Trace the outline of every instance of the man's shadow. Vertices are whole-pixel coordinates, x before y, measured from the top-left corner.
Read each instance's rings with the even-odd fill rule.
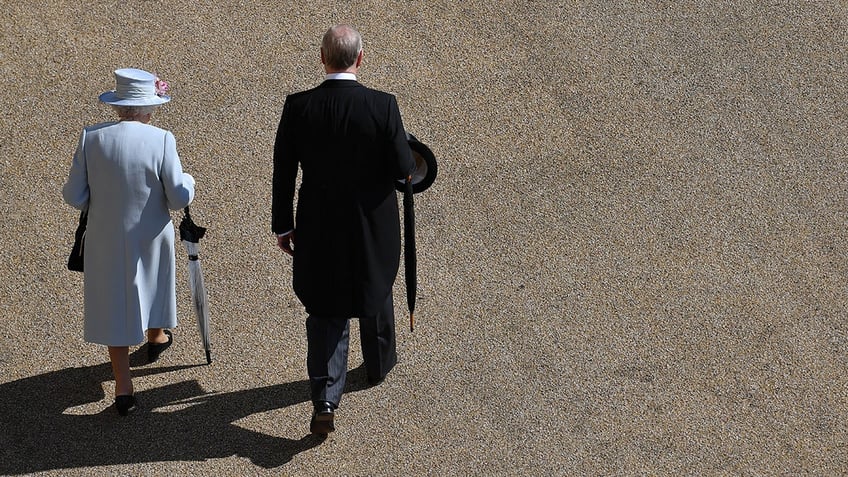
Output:
[[[136,393],[141,409],[129,417],[120,417],[113,405],[94,415],[75,415],[67,413],[68,409],[104,400],[102,383],[112,380],[110,363],[61,370],[25,378],[0,385],[0,475],[26,474],[59,469],[167,461],[203,460],[237,455],[250,459],[254,464],[267,468],[274,468],[287,463],[297,454],[321,444],[323,439],[307,434],[299,439],[276,437],[248,430],[233,423],[249,415],[288,407],[308,400],[309,386],[306,380],[227,393],[206,393],[196,381],[185,381]],[[346,393],[368,388],[362,367],[349,371]],[[134,376],[179,371],[193,366],[173,366],[133,370]]]

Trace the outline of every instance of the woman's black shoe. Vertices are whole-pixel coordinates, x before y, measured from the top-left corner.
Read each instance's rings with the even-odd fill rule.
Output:
[[[173,342],[173,337],[171,331],[166,329],[164,332],[168,337],[168,341],[164,343],[148,343],[148,362],[151,363],[157,361],[161,353],[165,351]]]
[[[122,416],[126,416],[133,412],[137,409],[137,404],[134,395],[119,395],[121,396],[116,396],[115,403],[118,413]]]

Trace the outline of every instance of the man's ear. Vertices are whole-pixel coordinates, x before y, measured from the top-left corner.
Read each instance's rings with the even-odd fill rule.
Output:
[[[325,60],[324,55],[323,48],[320,48],[320,53],[321,63],[324,64],[325,64]]]
[[[360,50],[357,56],[357,58],[355,64],[356,67],[359,68],[361,64],[363,57],[364,50]]]

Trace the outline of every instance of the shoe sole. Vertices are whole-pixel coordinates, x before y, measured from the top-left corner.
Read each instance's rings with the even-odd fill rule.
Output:
[[[325,436],[329,433],[335,431],[334,424],[334,416],[331,414],[326,414],[324,415],[319,415],[315,416],[311,426],[310,432],[313,434],[323,435]]]

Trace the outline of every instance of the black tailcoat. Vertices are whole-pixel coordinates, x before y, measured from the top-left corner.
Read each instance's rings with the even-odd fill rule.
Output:
[[[275,142],[272,211],[272,231],[280,234],[295,229],[293,269],[293,288],[308,313],[317,316],[350,317],[374,316],[383,308],[398,271],[400,255],[400,227],[395,181],[404,179],[415,168],[395,97],[390,94],[367,88],[354,80],[327,80],[316,88],[290,95],[286,99]],[[301,186],[298,193],[296,219],[292,213],[298,164],[302,171]]]

